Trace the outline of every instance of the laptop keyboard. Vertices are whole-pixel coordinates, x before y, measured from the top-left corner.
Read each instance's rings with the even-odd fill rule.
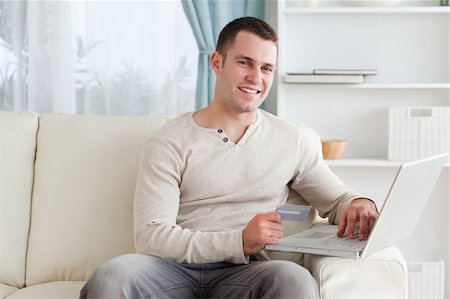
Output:
[[[318,243],[318,244],[332,247],[336,247],[350,249],[360,250],[364,248],[367,242],[367,240],[359,240],[358,237],[358,233],[355,233],[354,238],[355,239],[350,239],[345,236],[341,237],[334,236],[331,238],[329,238]]]

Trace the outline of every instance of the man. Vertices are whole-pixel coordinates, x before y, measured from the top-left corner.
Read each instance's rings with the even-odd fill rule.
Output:
[[[339,222],[338,235],[343,235],[347,229],[349,237],[353,237],[355,223],[359,222],[360,238],[367,236],[378,214],[374,203],[349,189],[331,172],[321,157],[320,147],[310,131],[282,120],[258,108],[267,96],[273,81],[277,55],[277,35],[268,24],[256,18],[244,17],[231,22],[221,31],[216,50],[211,57],[211,65],[217,77],[213,102],[206,108],[177,117],[146,142],[141,161],[135,196],[135,243],[137,253],[118,257],[101,266],[82,290],[81,298],[318,298],[318,291],[314,280],[306,269],[290,261],[266,261],[263,250],[266,244],[276,244],[283,235],[282,222],[275,208],[286,201],[290,188],[299,193],[332,222]]]

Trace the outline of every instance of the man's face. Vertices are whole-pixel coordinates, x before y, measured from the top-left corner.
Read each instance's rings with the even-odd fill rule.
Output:
[[[276,44],[269,40],[264,40],[251,32],[242,31],[237,34],[234,44],[229,47],[225,60],[219,53],[215,52],[211,58],[212,66],[217,76],[215,98],[215,100],[237,112],[251,112],[257,109],[266,98],[272,85],[274,73],[276,67],[277,49]]]

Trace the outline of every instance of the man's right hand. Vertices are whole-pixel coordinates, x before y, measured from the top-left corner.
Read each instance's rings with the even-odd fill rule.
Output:
[[[256,215],[247,225],[243,232],[243,247],[245,256],[253,255],[258,253],[268,244],[277,244],[279,240],[283,237],[283,227],[281,221],[281,217],[279,213],[275,212],[274,213],[260,214]]]

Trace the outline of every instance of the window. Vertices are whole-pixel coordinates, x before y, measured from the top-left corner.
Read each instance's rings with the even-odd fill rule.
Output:
[[[115,1],[74,1],[74,2],[39,4],[39,7],[32,7],[32,3],[27,5],[28,13],[43,13],[46,21],[40,30],[45,33],[41,39],[29,38],[22,48],[27,54],[30,49],[45,52],[48,48],[61,47],[61,51],[54,51],[47,55],[48,63],[31,63],[29,68],[48,68],[61,64],[62,60],[70,60],[70,66],[74,69],[73,76],[61,76],[45,81],[36,74],[56,74],[52,69],[28,70],[23,75],[27,84],[41,80],[39,86],[57,83],[60,90],[64,85],[66,94],[71,93],[72,102],[69,106],[73,113],[80,113],[118,115],[141,115],[146,114],[177,115],[194,109],[198,50],[194,35],[186,18],[180,1]],[[8,33],[1,35],[0,59],[1,75],[0,110],[19,110],[17,93],[8,92],[11,81],[20,80],[21,73],[17,71],[17,59],[8,45]],[[61,26],[71,27],[64,31],[72,35],[70,47],[71,55],[63,54],[65,45],[58,44],[62,39],[58,35],[61,31]],[[57,6],[66,5],[65,11],[70,10],[70,21],[58,15],[62,10]],[[40,104],[30,103],[34,98],[32,94],[28,96],[27,110]],[[58,105],[52,104],[53,110],[44,112],[58,112]],[[8,16],[2,11],[0,20],[6,20]],[[35,89],[25,86],[26,91],[32,93]],[[63,84],[69,78],[75,82],[71,84]],[[20,19],[10,18],[10,22],[19,22]],[[53,97],[53,102],[63,100]],[[34,27],[30,34],[37,32]],[[31,48],[26,44],[35,43]],[[21,27],[17,23],[11,27]],[[50,93],[56,88],[48,88]],[[54,96],[50,94],[45,98]]]

